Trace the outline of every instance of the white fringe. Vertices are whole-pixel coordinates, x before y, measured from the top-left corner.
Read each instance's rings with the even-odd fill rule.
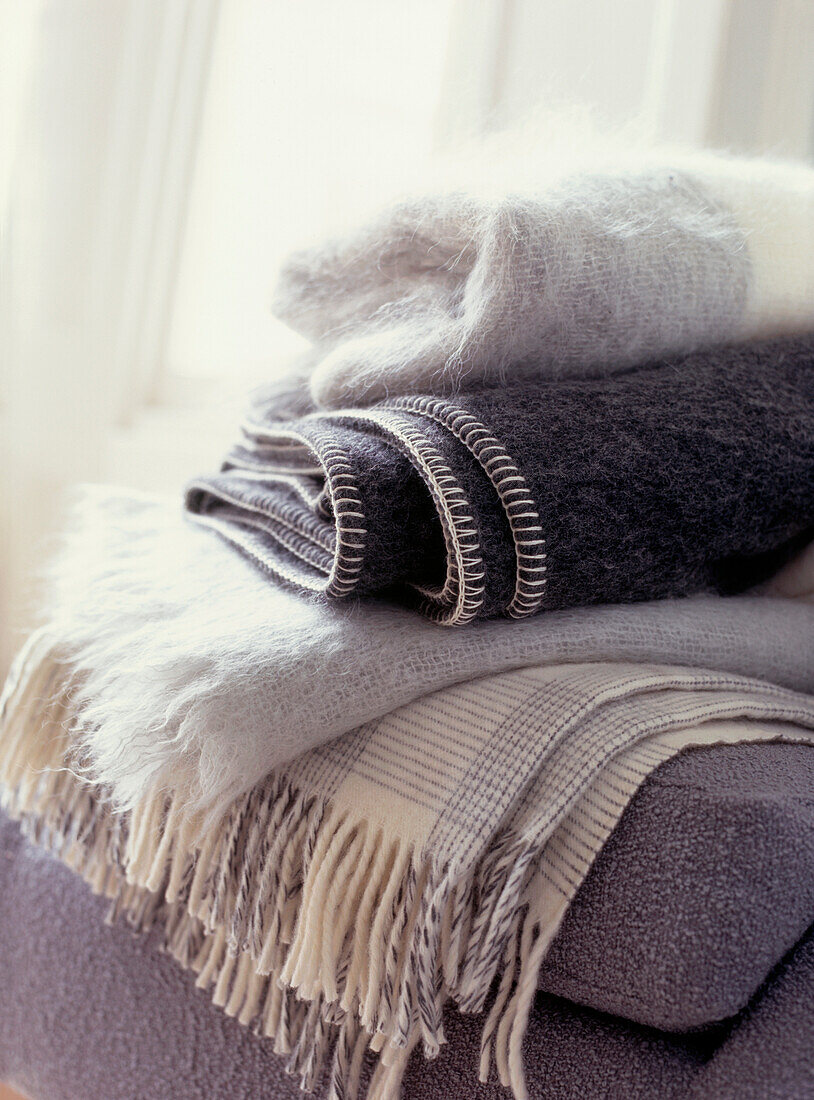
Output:
[[[544,915],[531,912],[511,837],[502,839],[482,866],[463,877],[452,867],[436,867],[404,843],[386,841],[381,829],[292,788],[282,777],[272,776],[212,824],[191,820],[170,793],[158,789],[125,814],[114,811],[104,793],[73,771],[69,727],[72,683],[69,669],[57,663],[44,636],[25,655],[4,692],[0,766],[1,804],[32,839],[54,852],[111,902],[109,920],[125,920],[135,931],[160,930],[164,946],[224,1011],[269,1040],[308,1092],[328,1073],[333,1100],[358,1100],[366,1050],[378,1059],[367,1089],[367,1100],[389,1100],[400,1095],[400,1083],[412,1051],[421,1040],[426,1057],[435,1057],[444,1041],[442,1011],[447,999],[480,1010],[502,962],[502,979],[484,1029],[480,1075],[487,1079],[493,1045],[500,1078],[525,1097],[521,1050],[539,967],[558,920],[543,929]]]

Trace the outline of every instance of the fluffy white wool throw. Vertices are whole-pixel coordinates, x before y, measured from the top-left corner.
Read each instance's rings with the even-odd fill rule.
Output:
[[[219,810],[293,757],[442,687],[503,670],[556,662],[625,661],[687,664],[756,677],[802,691],[814,691],[814,611],[805,602],[764,597],[702,598],[566,611],[520,621],[482,621],[451,634],[408,611],[375,602],[329,606],[278,588],[217,538],[184,522],[179,503],[99,489],[84,500],[55,571],[47,631],[52,640],[51,660],[65,664],[72,682],[82,769],[108,791],[118,806],[131,807],[160,787],[178,791],[192,808]]]
[[[605,663],[540,666],[475,680],[432,694],[305,755],[227,807],[223,816],[202,824],[189,816],[182,795],[172,790],[152,792],[125,814],[112,811],[105,789],[86,785],[73,769],[71,670],[53,665],[48,638],[35,635],[6,687],[0,752],[0,789],[4,808],[22,820],[24,830],[71,865],[139,931],[155,930],[171,953],[226,1012],[270,1039],[308,1091],[325,1081],[331,1100],[356,1100],[366,1049],[379,1055],[367,1092],[368,1100],[395,1100],[408,1057],[418,1043],[433,1058],[444,1041],[441,1012],[449,999],[471,1013],[491,1004],[482,1035],[481,1079],[487,1079],[493,1050],[501,1081],[524,1099],[522,1043],[542,961],[569,902],[631,795],[650,770],[687,744],[779,738],[814,742],[814,699],[767,683],[698,669]]]
[[[513,374],[584,377],[620,370],[643,361],[708,346],[814,329],[814,168],[667,150],[575,166],[561,162],[531,135],[522,135],[501,167],[499,180],[426,193],[398,202],[354,231],[291,256],[281,274],[272,305],[277,315],[314,343],[310,391],[317,404],[333,408],[411,392],[446,394],[461,384]]]
[[[766,595],[589,609],[519,622],[487,621],[451,634],[406,612],[376,604],[337,609],[280,592],[218,540],[185,524],[175,504],[103,490],[87,497],[56,573],[51,621],[30,639],[10,677],[0,705],[0,789],[2,804],[33,838],[73,866],[138,931],[152,930],[225,1011],[270,1040],[308,1091],[326,1080],[332,1100],[356,1100],[366,1051],[377,1054],[367,1100],[396,1100],[407,1059],[418,1044],[433,1058],[443,1043],[442,1011],[447,1000],[472,1013],[491,1005],[484,1026],[480,1077],[487,1078],[493,1056],[501,1081],[525,1098],[522,1044],[540,966],[573,895],[637,786],[655,766],[686,745],[777,738],[814,742],[814,696],[814,688],[811,554],[804,555],[778,581],[791,600]]]

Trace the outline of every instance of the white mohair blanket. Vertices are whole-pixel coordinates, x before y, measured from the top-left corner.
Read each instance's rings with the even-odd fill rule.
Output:
[[[415,193],[343,235],[292,255],[282,269],[273,302],[274,313],[315,344],[313,357],[305,366],[315,403],[328,407],[363,403],[411,392],[444,394],[479,380],[493,381],[508,375],[586,377],[615,371],[649,360],[710,346],[814,330],[814,168],[665,149],[599,158],[559,158],[538,134],[521,133],[507,149],[480,156],[480,167],[494,168],[487,182],[464,176],[457,186]]]
[[[161,787],[181,793],[192,809],[219,811],[293,757],[440,688],[499,671],[551,663],[599,661],[683,664],[759,678],[800,691],[814,691],[814,610],[803,601],[751,596],[724,599],[708,597],[566,611],[520,621],[484,620],[452,634],[408,611],[376,602],[330,606],[280,589],[210,533],[185,522],[178,502],[102,489],[86,494],[55,570],[46,629],[52,641],[51,657],[71,680],[76,713],[75,740],[85,775],[102,784],[119,807],[131,807]]]

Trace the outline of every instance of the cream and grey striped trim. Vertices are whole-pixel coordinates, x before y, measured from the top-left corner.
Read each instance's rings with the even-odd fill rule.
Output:
[[[333,562],[326,583],[318,589],[330,597],[340,598],[351,594],[356,587],[364,562],[365,543],[367,532],[363,505],[349,456],[345,449],[333,443],[323,447],[310,441],[285,426],[274,432],[247,419],[242,426],[242,431],[256,449],[267,455],[265,465],[269,474],[280,475],[288,482],[288,476],[325,476],[324,488],[315,499],[309,500],[303,488],[297,488],[298,494],[325,518],[331,514],[335,524],[335,545]],[[254,467],[258,472],[264,465],[257,462]],[[315,517],[315,524],[323,525]]]
[[[273,509],[254,507],[244,499],[239,499],[220,488],[220,499],[240,510],[239,518],[233,523],[205,513],[195,514],[196,521],[215,530],[238,547],[266,571],[289,583],[335,598],[349,596],[357,585],[364,561],[366,531],[364,510],[348,453],[334,443],[318,449],[299,436],[287,441],[289,449],[319,460],[319,473],[324,477],[324,489],[310,500],[303,486],[295,481],[305,468],[311,473],[314,464],[299,468],[295,477],[292,472],[279,474],[277,464],[270,464],[266,477],[289,485],[306,505],[317,510],[311,515],[289,502],[275,502]],[[260,538],[253,537],[250,528],[265,532],[283,549],[317,572],[316,578],[308,569],[298,569],[278,554],[270,553]],[[207,484],[194,482],[191,487],[207,492]],[[250,480],[255,480],[260,467],[255,466]],[[328,507],[332,516],[331,526],[326,523]]]
[[[304,474],[276,473],[270,474],[268,466],[264,465],[262,468],[250,467],[229,459],[228,472],[236,471],[243,480],[264,486],[272,476],[274,483],[289,488],[302,502],[306,507],[312,510],[323,507],[322,501],[328,499],[325,488],[323,471],[320,466],[319,476]]]
[[[187,791],[158,783],[123,813],[114,809],[108,790],[80,772],[83,713],[75,687],[82,674],[53,632],[35,633],[15,665],[1,701],[0,802],[33,841],[49,849],[111,902],[110,919],[125,918],[135,932],[152,933],[226,1013],[271,1040],[305,1090],[317,1088],[323,1065],[344,1100],[358,1100],[361,1058],[367,1048],[380,1055],[367,1097],[398,1097],[401,1073],[417,1043],[433,1058],[443,1040],[443,1009],[450,1000],[463,1011],[481,1012],[495,990],[482,1032],[479,1078],[487,1082],[492,1057],[517,1100],[527,1096],[521,1050],[541,964],[570,902],[639,783],[663,760],[688,745],[763,740],[814,741],[814,707],[809,697],[735,675],[659,666],[589,664],[533,669],[468,682],[414,703],[308,753],[219,809],[204,827],[189,812]]]
[[[537,506],[530,493],[524,477],[503,446],[477,418],[446,400],[428,397],[406,396],[387,401],[388,407],[404,409],[426,416],[448,429],[473,455],[497,492],[509,523],[514,543],[517,564],[515,592],[505,612],[511,617],[518,618],[535,613],[543,603],[547,583],[546,544]]]

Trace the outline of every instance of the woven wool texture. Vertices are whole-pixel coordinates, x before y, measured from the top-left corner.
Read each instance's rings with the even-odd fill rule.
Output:
[[[515,618],[572,606],[660,599],[703,591],[732,592],[760,583],[811,536],[814,523],[814,338],[805,338],[705,352],[605,379],[527,382],[460,393],[453,402],[418,396],[390,400],[366,409],[317,413],[283,424],[262,409],[244,427],[244,439],[228,456],[222,473],[192,482],[186,506],[195,520],[217,531],[275,579],[334,598],[392,590],[439,623],[455,626],[500,613]]]
[[[365,1050],[379,1055],[366,1098],[393,1100],[412,1050],[438,1055],[447,1001],[485,1016],[478,1074],[485,1080],[493,1067],[519,1100],[527,1095],[521,1049],[542,964],[571,900],[637,787],[654,768],[687,745],[781,739],[814,743],[814,698],[772,680],[811,690],[810,554],[804,554],[779,580],[801,596],[712,598],[563,613],[516,622],[484,622],[453,634],[404,611],[372,603],[342,612],[276,589],[221,541],[187,524],[175,509],[149,499],[102,493],[89,501],[56,575],[51,621],[29,640],[9,678],[0,708],[0,785],[4,810],[90,883],[137,932],[153,931],[225,1011],[270,1040],[307,1091],[326,1080],[331,1100],[356,1100]],[[319,738],[281,769],[275,730],[294,729],[332,689],[370,704],[371,682],[389,666],[388,703],[339,739]],[[515,669],[473,679],[473,666],[441,690],[434,658],[472,661],[470,636],[483,646],[477,660],[504,660]],[[408,639],[431,679],[405,685],[412,662]],[[394,683],[414,701],[394,710]],[[331,636],[308,623],[348,623]],[[268,617],[275,608],[293,613],[289,621]]]
[[[328,603],[302,598],[274,584],[221,540],[184,521],[175,501],[98,489],[81,502],[55,571],[48,618],[55,659],[69,661],[78,672],[74,692],[83,717],[79,731],[85,768],[123,806],[131,806],[157,785],[182,790],[193,808],[222,808],[293,757],[440,688],[503,670],[556,662],[623,661],[693,665],[769,680],[799,691],[814,691],[814,615],[803,601],[747,596],[724,599],[709,597],[558,612],[526,619],[480,621],[450,632],[408,611],[373,600]]]
[[[453,187],[419,194],[396,204],[349,233],[293,255],[282,269],[273,304],[277,315],[315,343],[310,388],[316,403],[333,409],[408,393],[449,394],[479,381],[521,377],[588,377],[610,373],[659,356],[768,336],[811,331],[814,322],[814,169],[684,152],[654,152],[564,168],[527,134],[512,155],[500,154],[499,178],[473,183],[464,176]]]
[[[442,1017],[448,999],[465,1011],[481,1012],[494,992],[483,1028],[480,1077],[487,1080],[493,1055],[501,1081],[521,1100],[526,1094],[521,1050],[540,968],[569,902],[635,790],[653,768],[687,745],[781,738],[814,742],[813,699],[764,682],[696,669],[607,663],[560,665],[505,673],[441,691],[307,755],[236,802],[219,821],[196,822],[172,790],[160,789],[126,815],[113,812],[105,791],[85,784],[71,767],[72,671],[53,662],[49,638],[33,636],[6,688],[0,772],[3,804],[36,842],[46,845],[113,902],[113,916],[124,916],[137,931],[158,930],[167,948],[228,1013],[269,1038],[308,1092],[328,1073],[332,1100],[357,1097],[362,1056],[368,1046],[381,1056],[366,1096],[371,1100],[393,1099],[413,1047],[434,1058],[444,1040]]]

